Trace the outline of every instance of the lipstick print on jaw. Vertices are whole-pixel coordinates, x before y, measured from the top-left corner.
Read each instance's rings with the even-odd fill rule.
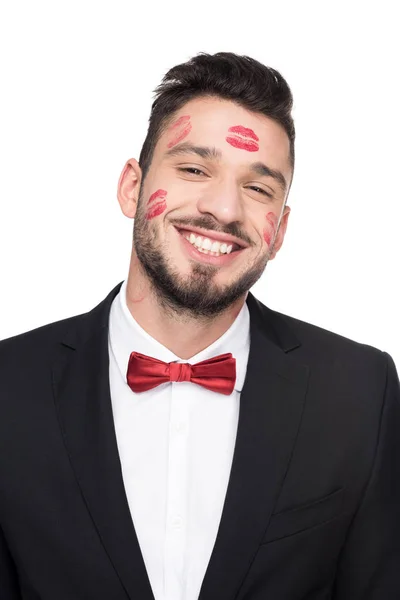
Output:
[[[266,217],[268,224],[267,228],[264,230],[263,235],[264,239],[268,246],[270,246],[272,241],[274,238],[276,231],[278,223],[278,218],[273,212],[269,212],[266,216]]]
[[[171,148],[178,143],[184,139],[190,132],[192,128],[190,121],[190,116],[186,115],[179,118],[169,127],[169,131],[171,131],[173,135],[172,139],[170,141],[167,145],[168,148]]]
[[[231,126],[228,130],[232,135],[226,137],[226,141],[235,148],[242,149],[252,152],[258,151],[259,147],[258,143],[259,139],[252,129],[247,128],[240,125],[235,126]]]
[[[164,212],[166,208],[166,200],[167,190],[159,189],[151,195],[149,199],[147,204],[148,208],[145,216],[146,220],[152,219],[157,216],[158,216]]]

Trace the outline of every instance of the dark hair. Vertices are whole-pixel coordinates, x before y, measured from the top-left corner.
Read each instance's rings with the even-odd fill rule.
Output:
[[[176,112],[191,99],[202,96],[214,96],[232,101],[249,110],[267,116],[281,125],[287,133],[290,143],[290,154],[289,158],[292,169],[294,169],[294,152],[295,130],[291,114],[293,99],[291,91],[286,81],[279,72],[247,56],[241,56],[228,52],[220,52],[213,55],[200,53],[185,63],[172,67],[165,75],[154,91],[156,95],[152,105],[147,135],[141,150],[139,162],[144,180],[152,161],[155,147],[160,137],[172,121]]]

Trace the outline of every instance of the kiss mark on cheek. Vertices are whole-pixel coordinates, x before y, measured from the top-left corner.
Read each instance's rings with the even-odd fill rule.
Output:
[[[192,128],[190,121],[190,116],[186,115],[179,118],[170,126],[168,130],[173,135],[167,146],[169,149],[184,139],[190,132]]]
[[[270,246],[273,239],[275,235],[278,223],[278,218],[273,212],[269,212],[266,216],[267,224],[268,222],[267,228],[263,231],[263,235],[264,239],[268,246]]]
[[[167,207],[166,203],[166,199],[167,191],[159,189],[151,195],[148,201],[147,206],[147,211],[145,215],[146,220],[150,220],[159,215],[163,213]]]
[[[252,152],[258,151],[259,147],[258,143],[259,139],[252,129],[247,128],[240,125],[235,126],[231,126],[228,130],[232,135],[225,137],[226,141],[235,148],[242,149]]]

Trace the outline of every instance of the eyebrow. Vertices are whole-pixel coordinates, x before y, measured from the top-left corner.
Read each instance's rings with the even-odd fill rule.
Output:
[[[187,142],[183,142],[185,143],[179,144],[168,150],[165,154],[165,156],[171,157],[183,154],[195,154],[199,156],[204,159],[217,160],[222,159],[222,153],[214,147],[198,146],[193,145]]]
[[[208,160],[217,161],[222,158],[222,152],[214,147],[200,146],[196,146],[188,142],[184,142],[175,146],[167,151],[165,154],[166,157],[172,157],[184,154],[194,154]],[[256,174],[263,177],[270,177],[274,179],[285,194],[287,187],[287,183],[284,176],[281,171],[269,167],[261,162],[254,162],[249,165],[249,169]]]

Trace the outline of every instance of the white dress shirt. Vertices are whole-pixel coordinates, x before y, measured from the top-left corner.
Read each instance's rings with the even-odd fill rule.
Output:
[[[246,373],[250,343],[249,314],[246,302],[231,327],[210,346],[189,359],[183,360],[153,338],[135,321],[126,304],[126,279],[112,304],[109,319],[109,372],[112,408],[124,484],[132,518],[155,600],[197,600],[214,545],[220,521],[230,473],[238,425],[240,396]],[[237,376],[234,391],[228,396],[211,391],[191,382],[167,382],[143,393],[134,393],[127,384],[126,375],[130,355],[133,350],[166,362],[195,363],[230,351],[236,359]]]

